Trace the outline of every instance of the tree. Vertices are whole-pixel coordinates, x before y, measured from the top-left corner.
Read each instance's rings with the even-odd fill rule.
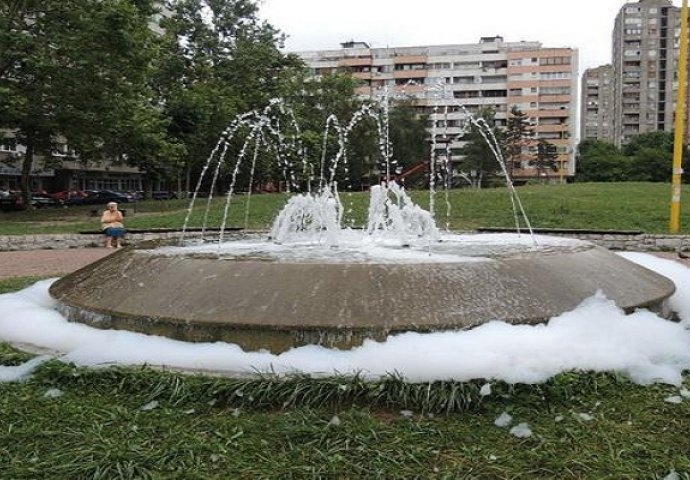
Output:
[[[557,146],[543,139],[539,139],[536,152],[533,157],[529,162],[530,166],[534,166],[540,178],[545,177],[547,169],[554,172],[558,172],[558,165],[557,158],[558,160]]]
[[[156,50],[155,37],[148,24],[155,2],[151,0],[128,1],[124,0],[63,0],[59,2],[19,1],[0,2],[0,127],[14,131],[18,141],[27,146],[22,166],[21,188],[27,204],[30,200],[30,177],[36,153],[50,156],[52,144],[59,138],[66,139],[84,161],[101,156],[116,148],[115,144],[124,139],[122,125],[127,123],[132,113],[147,110],[150,117],[155,117],[158,113],[150,102],[151,92],[147,87],[149,69]]]
[[[165,113],[171,120],[169,134],[183,145],[185,154],[179,168],[186,178],[185,189],[189,191],[192,172],[199,170],[223,131],[237,114],[264,107],[270,99],[283,96],[290,91],[290,84],[293,74],[303,69],[303,63],[296,56],[280,53],[283,36],[275,29],[258,18],[258,8],[255,2],[248,0],[179,0],[167,2],[173,14],[162,24],[166,30],[159,69],[154,83]]]
[[[629,158],[622,154],[621,150],[612,143],[595,140],[583,140],[578,147],[576,180],[584,182],[611,182],[626,181],[629,177],[630,163]]]
[[[331,124],[328,134],[328,141],[324,150],[323,140],[328,119],[333,114],[341,127],[346,127],[353,114],[365,103],[354,94],[358,81],[348,74],[333,74],[313,78],[305,68],[294,74],[286,87],[285,100],[290,105],[301,128],[301,136],[307,159],[316,178],[320,175],[322,158],[328,163],[334,159],[340,147],[337,133]],[[363,182],[369,182],[365,177],[376,163],[376,143],[375,128],[366,117],[350,136],[347,151],[348,167],[341,162],[335,176],[341,187],[358,189]],[[329,173],[330,164],[324,166],[326,176]]]
[[[674,144],[674,136],[672,132],[664,132],[659,131],[634,136],[629,143],[623,147],[623,152],[629,159],[629,167],[628,180],[635,181],[669,182],[671,178],[672,172],[672,163]]]
[[[516,104],[511,109],[507,124],[505,136],[505,148],[508,171],[512,179],[515,168],[520,168],[523,158],[523,150],[528,147],[534,134],[533,129],[526,114],[520,110]]]
[[[404,169],[411,166],[428,157],[429,153],[428,134],[426,126],[428,121],[428,115],[417,115],[415,108],[415,101],[406,99],[392,103],[390,114],[390,137],[393,149],[393,155],[400,168]]]
[[[461,166],[463,173],[471,179],[473,186],[481,188],[485,181],[500,171],[500,164],[484,136],[476,125],[472,124],[469,130],[462,139],[466,143],[459,149],[459,153],[463,156]],[[497,128],[495,120],[495,110],[488,108],[479,112],[477,116],[483,119],[492,130],[496,139],[498,146],[505,145],[505,133],[503,129]]]

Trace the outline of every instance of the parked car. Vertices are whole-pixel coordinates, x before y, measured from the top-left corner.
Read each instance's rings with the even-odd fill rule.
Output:
[[[69,199],[77,197],[83,197],[87,195],[87,192],[79,190],[66,190],[49,194],[52,197],[63,202],[67,202]]]
[[[27,209],[20,191],[0,191],[0,210],[5,211],[18,211]],[[31,194],[31,204],[32,208],[62,207],[63,203],[47,194],[39,192],[35,192]]]
[[[33,208],[56,208],[64,206],[64,202],[55,198],[51,195],[44,193],[36,192],[31,194],[31,204]]]
[[[13,211],[24,210],[26,207],[21,196],[21,192],[12,191],[0,190],[0,211]]]
[[[157,200],[168,200],[177,198],[177,197],[173,192],[167,191],[153,191],[152,194],[152,199]]]
[[[81,197],[74,197],[67,200],[66,204],[70,206],[106,204],[110,202],[123,203],[129,203],[130,201],[129,197],[121,193],[105,190],[99,191],[87,191],[85,196]]]
[[[114,193],[119,193],[125,196],[129,199],[129,202],[135,202],[143,198],[139,196],[138,192],[128,191],[126,192],[116,192]]]

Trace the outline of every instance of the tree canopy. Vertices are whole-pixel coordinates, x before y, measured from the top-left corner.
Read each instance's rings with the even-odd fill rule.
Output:
[[[463,174],[468,176],[474,186],[481,188],[486,180],[496,174],[500,169],[500,165],[497,159],[483,135],[479,127],[472,124],[468,132],[463,136],[462,140],[466,143],[459,149],[459,153],[464,157],[462,162]],[[496,128],[495,111],[491,108],[486,108],[479,112],[477,116],[487,122],[487,125],[493,129],[499,147],[505,144],[505,133],[504,129]]]
[[[104,155],[126,154],[126,140],[133,139],[139,143],[146,136],[149,144],[164,120],[149,100],[152,95],[148,87],[150,68],[156,52],[156,37],[149,27],[149,19],[154,10],[154,0],[127,1],[123,0],[64,0],[59,2],[20,1],[0,2],[0,119],[0,126],[10,130],[27,148],[22,167],[22,190],[27,201],[30,189],[29,179],[35,153],[50,157],[52,145],[60,139],[66,139],[83,160],[99,158]],[[155,142],[160,146],[166,142],[162,137]]]
[[[581,181],[638,181],[667,182],[671,179],[674,137],[672,132],[650,132],[633,137],[630,142],[621,149],[610,143],[596,140],[585,140],[579,144],[577,157],[577,171],[576,180]],[[688,158],[687,149],[684,153],[684,159]]]
[[[540,178],[545,176],[547,171],[558,172],[558,165],[557,160],[558,158],[557,147],[553,144],[544,139],[539,139],[536,146],[536,151],[533,156],[529,161],[529,165],[535,168],[537,172],[537,174]]]
[[[515,169],[521,168],[522,164],[524,151],[527,150],[534,135],[534,131],[527,116],[517,105],[513,105],[508,118],[504,141],[504,145],[509,172],[512,178]]]

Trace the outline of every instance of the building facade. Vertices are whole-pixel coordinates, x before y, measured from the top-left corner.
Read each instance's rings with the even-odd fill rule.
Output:
[[[83,162],[78,159],[65,143],[59,143],[49,156],[36,154],[31,174],[31,191],[40,191],[55,192],[77,190],[92,190],[141,191],[143,187],[143,175],[137,168],[109,160]],[[0,137],[0,191],[20,191],[22,160],[26,150],[24,146],[16,142],[11,132],[0,132],[5,137]]]
[[[677,87],[675,77],[678,67],[680,27],[680,9],[667,0],[640,0],[635,2],[626,3],[620,10],[616,18],[613,34],[614,102],[614,143],[620,145],[628,143],[633,136],[648,132],[673,130],[674,125],[675,97]]]
[[[585,70],[582,79],[581,89],[580,134],[581,141],[590,139],[614,142],[614,70],[611,64]]]
[[[478,43],[408,47],[371,48],[364,42],[345,42],[340,49],[320,51],[297,52],[316,76],[338,73],[349,73],[362,82],[357,91],[360,95],[375,98],[385,95],[404,95],[414,98],[419,112],[430,116],[429,133],[448,139],[451,155],[450,162],[457,175],[462,173],[462,157],[457,153],[463,144],[464,125],[469,114],[475,114],[486,108],[494,109],[497,126],[506,126],[511,106],[516,105],[529,116],[538,139],[544,139],[557,146],[559,171],[546,173],[553,180],[563,181],[574,174],[574,148],[576,121],[576,102],[578,57],[577,50],[569,48],[543,48],[539,42],[505,42],[502,37],[483,37]],[[514,171],[515,178],[534,178],[538,173],[524,161]]]

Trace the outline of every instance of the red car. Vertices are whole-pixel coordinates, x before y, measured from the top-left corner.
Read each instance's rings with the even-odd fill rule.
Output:
[[[58,192],[49,194],[49,195],[58,200],[65,202],[70,199],[75,198],[83,198],[87,196],[87,192],[78,190],[66,190]]]

